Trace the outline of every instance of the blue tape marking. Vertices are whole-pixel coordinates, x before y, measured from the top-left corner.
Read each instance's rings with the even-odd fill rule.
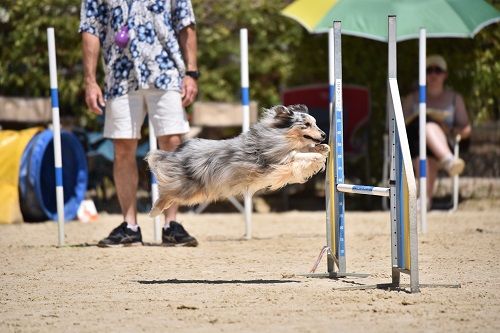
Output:
[[[152,185],[157,184],[157,182],[156,178],[153,173],[149,173],[151,174],[151,183]]]
[[[344,233],[345,235],[344,218],[344,211],[345,213],[344,204],[344,197],[343,193],[339,193],[338,195],[339,207],[339,242],[338,240],[339,248],[339,256],[344,258],[345,254],[345,240]]]
[[[353,190],[358,191],[372,192],[374,187],[372,186],[358,185],[354,185],[353,188]]]
[[[249,97],[249,88],[247,87],[242,87],[241,90],[241,100],[242,104],[246,106],[249,105],[250,98]]]
[[[56,187],[59,186],[63,186],[63,180],[62,167],[56,167],[55,169],[56,183]]]
[[[424,85],[420,85],[419,88],[419,103],[426,103],[426,86]]]
[[[426,176],[426,159],[420,159],[419,166],[419,170],[420,178],[425,178]]]
[[[404,228],[404,206],[403,199],[404,201],[403,178],[403,167],[402,154],[400,142],[399,137],[399,132],[396,127],[396,183],[397,189],[396,187],[397,194],[396,199],[398,203],[398,209],[396,213],[397,217],[398,247],[397,245],[398,259],[398,267],[403,268],[405,267],[405,262],[404,251],[405,247]]]
[[[58,89],[56,88],[51,88],[51,104],[53,108],[57,108],[59,107],[58,94]]]
[[[334,94],[335,90],[334,85],[329,85],[329,99],[330,103],[333,103],[334,101]]]
[[[336,145],[337,167],[337,182],[336,184],[344,182],[343,159],[343,132],[342,113],[342,109],[336,109],[336,121],[337,125],[336,140]]]
[[[335,149],[336,157],[336,172],[335,189],[338,183],[344,183],[343,156],[344,153],[343,148],[343,112],[342,108],[337,108],[335,105],[336,133]],[[345,257],[345,222],[344,218],[345,208],[344,193],[341,192],[337,192],[338,205],[337,210],[338,208],[338,257]],[[330,93],[333,94],[332,90]],[[332,86],[329,87],[332,89]]]

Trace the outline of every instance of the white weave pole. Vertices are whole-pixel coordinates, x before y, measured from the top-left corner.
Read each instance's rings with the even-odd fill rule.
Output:
[[[426,63],[426,29],[421,27],[419,37],[419,173],[420,181],[419,179],[420,193],[420,230],[424,233],[426,233],[428,229],[427,224],[427,180],[426,176],[427,172],[426,143]]]
[[[453,205],[451,211],[451,212],[456,211],[458,207],[459,195],[459,176],[458,174],[453,176],[452,180],[453,198]],[[459,144],[461,140],[461,136],[459,133],[455,138],[454,151],[454,155],[455,159],[459,159]]]
[[[242,128],[242,132],[248,131],[250,126],[250,106],[249,83],[248,49],[248,32],[246,28],[240,29],[240,43],[241,75],[241,98],[243,114]],[[245,239],[251,239],[252,237],[251,219],[252,209],[252,196],[249,192],[244,195],[244,208],[245,230]]]
[[[56,190],[57,213],[58,217],[58,245],[59,247],[63,246],[65,241],[64,230],[65,217],[64,214],[64,201],[63,178],[62,166],[61,143],[60,123],[59,112],[58,90],[55,39],[54,28],[51,27],[47,29],[48,52],[49,58],[50,86],[51,95],[52,117],[54,151],[55,170]]]
[[[154,239],[156,243],[161,243],[161,219],[163,215],[161,214],[154,218]],[[149,122],[148,120],[149,132],[149,143],[151,152],[157,149],[157,141],[153,126],[148,116]],[[153,173],[151,173],[151,192],[152,204],[153,206],[159,196],[158,185],[155,177]]]

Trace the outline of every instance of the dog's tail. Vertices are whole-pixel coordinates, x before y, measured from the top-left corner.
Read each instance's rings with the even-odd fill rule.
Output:
[[[145,159],[148,164],[150,169],[157,178],[161,174],[158,173],[161,163],[165,163],[169,158],[172,153],[161,150],[150,151],[146,156]],[[158,198],[155,202],[149,214],[150,217],[155,217],[159,215],[173,203],[171,202],[167,202],[166,198]]]
[[[160,163],[165,161],[168,160],[170,154],[172,154],[173,153],[162,150],[155,150],[147,153],[145,160],[148,164],[152,172],[156,175],[156,172]]]
[[[144,159],[148,164],[150,169],[154,171],[154,170],[158,164],[162,161],[166,160],[171,153],[171,152],[166,151],[158,149],[150,151],[149,152]]]

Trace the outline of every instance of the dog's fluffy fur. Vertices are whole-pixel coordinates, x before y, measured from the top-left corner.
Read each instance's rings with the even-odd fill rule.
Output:
[[[328,145],[320,144],[325,138],[325,133],[317,127],[315,119],[307,113],[307,108],[303,105],[283,106],[279,105],[264,111],[263,117],[245,133],[231,139],[223,140],[192,139],[183,143],[173,152],[158,150],[148,153],[146,159],[159,184],[159,197],[149,215],[156,216],[173,204],[191,205],[246,193],[254,193],[258,190],[265,188],[272,190],[278,189],[289,183],[302,183],[324,168],[329,149]]]

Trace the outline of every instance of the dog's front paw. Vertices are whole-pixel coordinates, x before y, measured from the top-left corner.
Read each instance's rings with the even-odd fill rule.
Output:
[[[327,156],[330,150],[329,146],[326,144],[316,144],[312,149],[312,151],[322,154],[323,156]]]

